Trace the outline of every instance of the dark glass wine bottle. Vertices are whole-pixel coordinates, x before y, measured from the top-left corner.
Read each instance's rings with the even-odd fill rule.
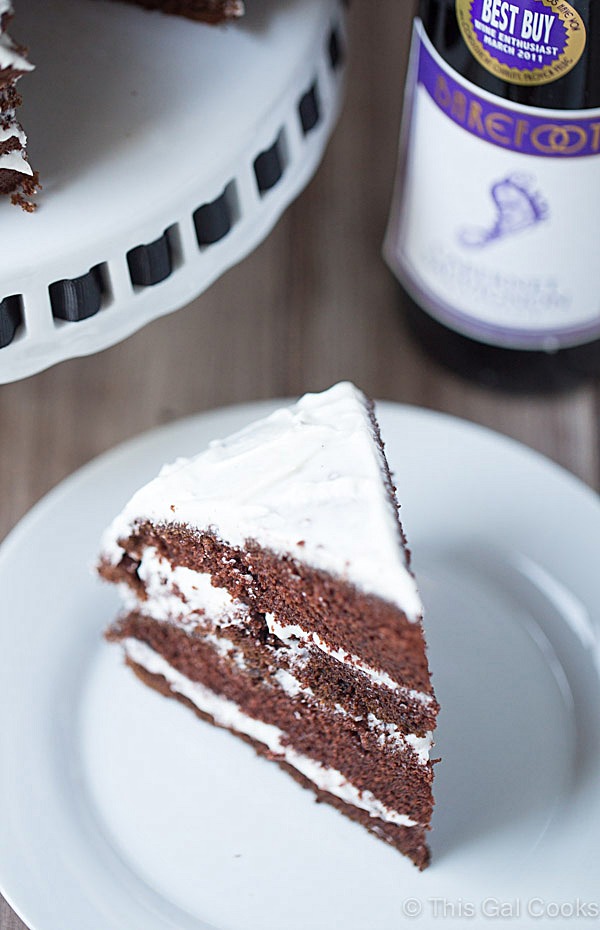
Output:
[[[434,356],[463,375],[506,389],[541,391],[565,388],[600,374],[600,0],[421,0],[415,22],[407,85],[396,189],[384,250],[387,261],[407,293],[403,302],[411,329]]]

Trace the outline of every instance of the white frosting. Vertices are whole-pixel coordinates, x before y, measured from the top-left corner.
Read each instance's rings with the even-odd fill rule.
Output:
[[[395,724],[382,722],[372,714],[369,714],[367,720],[368,726],[373,730],[379,733],[379,744],[383,747],[390,743],[400,749],[406,748],[407,744],[417,756],[420,764],[426,764],[429,760],[430,751],[434,744],[432,732],[427,732],[422,738],[415,734],[403,734]]]
[[[140,578],[144,583],[147,597],[142,606],[145,613],[155,619],[163,621],[185,619],[186,625],[194,625],[198,618],[194,614],[207,615],[215,624],[225,620],[230,625],[248,615],[248,608],[241,602],[233,599],[225,589],[213,587],[210,574],[199,573],[181,566],[172,567],[165,559],[161,558],[154,547],[146,547],[137,571]],[[126,602],[130,610],[141,604],[133,594],[135,605],[131,604],[131,593]],[[125,584],[124,588],[131,592],[131,588]]]
[[[123,554],[117,540],[128,536],[132,527],[142,521],[183,524],[200,531],[210,529],[227,544],[242,547],[252,538],[262,546],[343,578],[365,592],[374,594],[398,606],[414,622],[421,616],[422,607],[399,535],[395,509],[384,482],[381,451],[374,438],[364,396],[350,383],[341,383],[320,394],[308,394],[292,407],[282,409],[226,439],[212,443],[206,451],[191,459],[183,459],[163,468],[159,476],[137,492],[103,537],[104,556],[116,564]]]
[[[13,69],[19,71],[33,71],[33,65],[17,50],[7,32],[0,34],[0,71],[6,69]]]
[[[26,135],[18,123],[13,121],[7,128],[0,127],[0,143],[4,142],[14,137],[16,137],[23,148],[14,150],[0,156],[0,169],[13,170],[23,174],[33,175],[33,171],[26,159],[24,148],[27,141]]]
[[[16,122],[11,122],[7,129],[0,126],[0,143],[8,140],[14,137],[16,137],[21,145],[25,146],[27,138],[21,127]]]
[[[295,676],[285,669],[278,669],[275,673],[274,677],[283,691],[289,696],[293,698],[297,697],[300,693],[308,697],[313,697],[314,695],[312,688],[303,685]]]
[[[31,167],[26,160],[22,150],[17,150],[1,155],[0,156],[0,170],[4,169],[16,171],[20,173],[32,176],[33,172]]]
[[[194,682],[182,675],[147,645],[135,639],[128,639],[123,642],[126,653],[132,661],[140,665],[150,673],[164,676],[172,689],[186,697],[201,711],[212,716],[217,724],[248,736],[266,746],[273,754],[293,767],[320,789],[333,795],[351,805],[368,812],[371,817],[402,826],[414,826],[417,822],[406,815],[390,809],[367,790],[362,791],[350,783],[338,770],[327,767],[283,744],[284,733],[279,728],[247,716],[235,703],[216,694],[199,683]]]
[[[418,756],[421,763],[424,764],[429,761],[429,754],[434,744],[432,732],[428,732],[424,737],[419,737],[414,734],[407,734],[404,738],[413,748]],[[394,726],[390,724],[389,726]]]

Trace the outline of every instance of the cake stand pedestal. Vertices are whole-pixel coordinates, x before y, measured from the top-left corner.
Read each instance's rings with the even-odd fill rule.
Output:
[[[37,70],[20,82],[25,101],[20,117],[30,137],[30,161],[40,172],[43,186],[35,215],[26,214],[4,201],[0,206],[0,383],[23,378],[67,358],[96,352],[120,341],[150,321],[185,305],[258,245],[316,170],[340,109],[345,42],[343,5],[337,0],[252,0],[245,19],[219,29],[143,10],[125,4],[95,0],[31,0],[18,4],[12,32],[27,43]]]

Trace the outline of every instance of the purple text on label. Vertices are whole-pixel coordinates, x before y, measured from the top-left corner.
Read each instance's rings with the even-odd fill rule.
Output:
[[[559,16],[554,12],[547,12],[548,7],[541,7],[540,0],[521,0],[517,3],[500,0],[473,0],[471,7],[471,20],[474,32],[481,45],[494,59],[510,67],[526,70],[533,70],[552,65],[564,54],[568,40],[567,30]]]
[[[421,42],[419,51],[418,80],[441,110],[454,122],[470,133],[491,144],[529,155],[560,158],[592,156],[600,154],[600,118],[597,114],[588,118],[573,118],[572,113],[565,117],[537,115],[527,113],[524,109],[518,112],[503,106],[500,100],[491,101],[479,95],[473,85],[467,86],[455,80],[449,72],[440,65],[425,45]]]

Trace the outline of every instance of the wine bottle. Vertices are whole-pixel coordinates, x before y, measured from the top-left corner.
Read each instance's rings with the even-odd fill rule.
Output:
[[[404,301],[411,329],[432,354],[462,374],[499,387],[534,390],[563,388],[600,373],[600,1],[586,0],[421,0],[414,22],[396,185],[384,249],[385,258],[411,299]]]

